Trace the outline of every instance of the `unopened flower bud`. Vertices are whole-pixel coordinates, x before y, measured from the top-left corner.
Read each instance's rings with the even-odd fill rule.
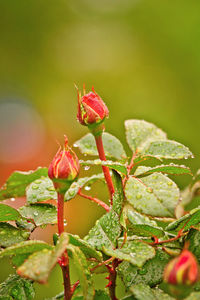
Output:
[[[191,285],[195,283],[198,279],[199,275],[198,274],[198,265],[195,256],[189,251],[185,249],[182,252],[179,256],[170,261],[165,268],[164,273],[164,281],[169,284],[176,285]]]
[[[76,155],[69,147],[67,138],[65,138],[65,143],[64,148],[63,150],[59,149],[52,161],[49,167],[48,171],[48,175],[51,180],[52,180],[57,191],[64,193],[69,186],[73,180],[75,180],[78,175],[80,168],[78,157]]]
[[[77,120],[83,125],[94,127],[102,122],[109,114],[108,108],[107,107],[99,95],[95,92],[94,88],[92,88],[92,92],[90,92],[87,94],[85,94],[85,88],[84,90],[84,94],[82,97],[80,92],[78,90],[78,107]]]

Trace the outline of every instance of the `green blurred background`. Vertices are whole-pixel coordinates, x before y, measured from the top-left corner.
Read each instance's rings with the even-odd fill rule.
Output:
[[[84,82],[88,90],[93,86],[105,101],[110,111],[110,118],[106,123],[107,130],[125,142],[123,123],[127,118],[138,118],[153,122],[167,132],[169,137],[189,146],[196,158],[188,164],[196,171],[200,165],[199,125],[200,67],[200,1],[196,0],[165,1],[155,0],[41,0],[0,1],[0,166],[1,170],[0,183],[2,184],[14,169],[23,170],[35,169],[38,165],[47,166],[57,149],[56,140],[63,143],[63,135],[67,134],[71,144],[88,131],[76,122],[77,99],[74,83],[81,87]],[[78,198],[69,203],[66,211],[67,231],[84,236],[94,223],[96,218],[102,214],[102,210],[86,200]],[[50,284],[46,286],[37,286],[37,299],[41,300],[62,290],[61,275],[58,268],[51,275]],[[56,228],[48,227],[34,233],[34,237],[51,242],[51,235]],[[7,261],[0,261],[0,282],[6,278],[10,270],[7,266]],[[179,186],[183,187],[189,179],[178,179]],[[11,204],[17,207],[24,203],[24,198]],[[101,191],[102,200],[108,196]]]

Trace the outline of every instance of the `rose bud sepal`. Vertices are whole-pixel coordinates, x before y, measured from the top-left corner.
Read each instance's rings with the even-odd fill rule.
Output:
[[[71,184],[78,176],[80,169],[79,161],[78,158],[68,145],[68,141],[66,137],[65,140],[64,150],[59,149],[52,161],[50,165],[48,170],[48,174],[49,178],[53,181],[54,186],[57,192],[61,193],[59,194],[64,194],[68,189]]]

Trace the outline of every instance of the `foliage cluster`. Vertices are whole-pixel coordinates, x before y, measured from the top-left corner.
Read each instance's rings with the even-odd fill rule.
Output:
[[[168,262],[175,256],[179,255],[184,247],[185,243],[189,240],[189,249],[200,262],[200,207],[197,199],[200,189],[200,182],[199,171],[194,177],[189,167],[177,163],[178,160],[193,158],[192,153],[187,147],[175,141],[168,139],[166,133],[154,125],[146,121],[133,119],[125,121],[125,128],[127,143],[133,153],[131,157],[127,155],[121,142],[114,136],[107,132],[103,132],[103,143],[106,156],[110,160],[104,161],[95,158],[98,153],[93,135],[89,133],[74,143],[84,155],[91,155],[94,159],[79,161],[82,167],[107,166],[111,171],[115,191],[110,205],[104,205],[101,200],[85,195],[81,191],[84,187],[88,188],[98,181],[105,181],[102,173],[95,174],[89,177],[83,177],[73,181],[64,196],[65,202],[72,201],[77,194],[95,201],[106,209],[105,213],[90,230],[84,239],[66,232],[54,236],[52,245],[42,241],[31,239],[31,235],[35,228],[57,223],[57,209],[55,205],[47,203],[51,200],[57,200],[57,194],[53,184],[48,175],[48,169],[39,167],[36,171],[27,172],[14,171],[0,191],[0,200],[26,196],[26,205],[16,209],[6,204],[0,204],[0,258],[9,257],[16,271],[16,275],[11,275],[0,286],[0,300],[29,300],[34,299],[34,282],[46,283],[50,273],[57,263],[62,264],[62,257],[66,251],[77,269],[79,280],[72,284],[72,300],[100,300],[119,299],[115,292],[116,277],[120,278],[124,285],[126,292],[123,299],[149,300],[154,299],[184,299],[191,300],[200,298],[199,284],[171,288],[168,284],[163,282],[163,271]],[[107,273],[108,285],[104,290],[96,290],[93,278],[94,273]],[[181,192],[174,181],[175,175],[192,175],[190,185]],[[64,299],[64,292],[51,299]]]

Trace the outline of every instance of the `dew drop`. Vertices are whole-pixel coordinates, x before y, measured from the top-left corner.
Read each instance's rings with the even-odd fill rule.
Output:
[[[170,181],[166,184],[168,184],[168,186],[172,186],[173,183]]]
[[[144,267],[143,269],[141,269],[137,272],[141,275],[143,275],[147,273],[147,271]]]
[[[15,200],[15,198],[10,198],[10,201],[14,202]]]
[[[69,194],[71,197],[75,195],[75,192],[73,191],[69,191]]]
[[[75,143],[74,142],[73,147],[77,148],[79,146]]]
[[[67,226],[67,221],[68,220],[64,219],[64,226]]]
[[[34,190],[36,190],[40,187],[37,185],[33,185],[32,188]]]
[[[36,184],[40,184],[42,181],[38,179],[36,180],[35,181]]]
[[[55,190],[53,186],[49,187],[46,189],[49,191],[53,191],[54,193]]]
[[[83,188],[87,191],[91,190],[91,187],[90,186],[86,186]]]
[[[34,216],[38,216],[38,212],[35,211],[33,214]]]
[[[90,166],[85,166],[84,169],[86,171],[90,169]]]
[[[149,187],[145,190],[149,193],[152,193],[153,192],[151,188]]]

